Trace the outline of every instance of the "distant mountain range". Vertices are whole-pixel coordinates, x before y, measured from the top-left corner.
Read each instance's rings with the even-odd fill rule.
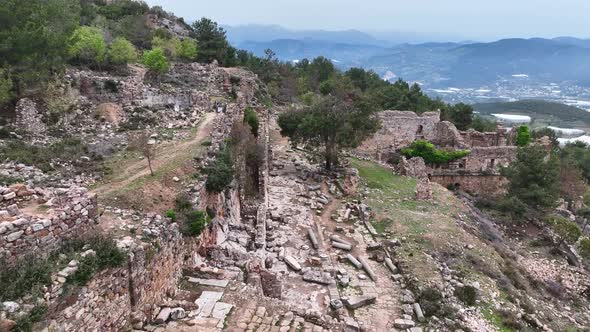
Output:
[[[227,28],[229,40],[235,45],[263,56],[265,49],[271,48],[281,60],[290,61],[324,56],[332,60],[339,68],[361,67],[372,70],[391,79],[402,78],[409,81],[417,81],[431,88],[452,86],[457,87],[476,87],[490,85],[502,80],[517,77],[525,77],[536,82],[568,82],[584,86],[590,86],[590,39],[581,39],[570,37],[562,37],[551,39],[536,38],[528,39],[505,39],[489,43],[475,42],[434,42],[413,44],[405,43],[395,45],[395,40],[382,40],[371,34],[354,30],[342,31],[293,31],[278,27],[247,26],[239,28]]]

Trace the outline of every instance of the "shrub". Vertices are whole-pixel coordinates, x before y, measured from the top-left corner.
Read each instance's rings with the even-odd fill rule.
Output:
[[[259,125],[259,121],[257,112],[251,107],[247,107],[244,112],[244,123],[246,123],[250,126],[252,134],[256,137],[258,136]]]
[[[189,39],[184,39],[179,43],[177,44],[177,48],[176,50],[177,56],[181,58],[186,60],[191,61],[195,59],[197,55],[197,45],[195,40]]]
[[[524,126],[519,126],[517,130],[516,145],[521,147],[525,146],[529,144],[531,140],[531,134],[528,126],[522,125]]]
[[[438,314],[442,307],[442,300],[443,298],[441,293],[438,289],[434,288],[426,288],[419,293],[418,301],[426,317],[430,317]]]
[[[454,294],[457,298],[467,305],[472,306],[476,304],[477,295],[477,291],[474,287],[470,286],[464,286],[462,287],[456,288]]]
[[[12,331],[15,332],[33,332],[34,324],[41,321],[47,312],[48,309],[46,305],[42,305],[37,305],[27,314],[18,318],[16,321],[16,324]]]
[[[213,193],[220,193],[226,190],[230,185],[233,180],[234,176],[233,161],[232,161],[229,148],[226,146],[219,151],[215,163],[209,168],[204,171],[208,174],[205,186],[207,191]]]
[[[468,155],[471,152],[466,150],[448,151],[440,150],[435,148],[434,144],[431,143],[425,140],[417,140],[410,145],[410,147],[401,150],[401,153],[405,156],[409,158],[418,157],[422,157],[427,164],[432,164],[439,165],[446,164],[450,162],[455,160],[460,159]]]
[[[77,29],[70,38],[68,51],[71,56],[83,62],[100,64],[106,59],[107,47],[101,30],[97,28],[86,26],[82,26]]]
[[[176,211],[182,212],[186,212],[191,210],[192,208],[192,204],[189,198],[186,194],[180,194],[176,197],[175,201],[175,205]]]
[[[32,256],[28,256],[12,264],[8,264],[5,260],[0,260],[0,266],[3,266],[0,270],[0,301],[7,301],[19,299],[26,294],[32,293],[40,290],[43,286],[50,285],[52,281],[51,278],[52,266],[47,260],[43,260]]]
[[[190,236],[196,236],[200,235],[207,225],[209,221],[209,217],[205,212],[201,211],[192,211],[186,214],[186,218],[185,227],[183,231],[184,234]]]
[[[177,216],[175,211],[173,210],[169,210],[165,212],[165,215],[168,219],[169,217],[174,224],[177,220]]]
[[[105,90],[111,93],[115,93],[119,92],[119,86],[117,82],[111,79],[107,79],[104,83],[103,86]]]
[[[79,285],[85,285],[92,277],[96,273],[106,269],[121,266],[126,260],[126,254],[118,248],[114,240],[103,235],[95,235],[86,241],[87,246],[96,252],[96,255],[89,255],[81,259],[78,266],[78,270],[67,280]]]
[[[569,244],[573,244],[579,239],[582,234],[580,227],[574,222],[560,216],[554,216],[549,219],[549,223],[554,232],[560,237],[561,241]]]
[[[169,69],[169,64],[164,52],[163,48],[156,48],[145,52],[142,59],[142,63],[151,71],[157,74],[161,74],[167,72]]]
[[[111,63],[118,65],[122,65],[133,62],[137,60],[137,52],[133,44],[123,37],[119,37],[113,41],[110,50],[109,55],[109,59]]]
[[[590,260],[590,238],[585,238],[581,240],[579,244],[579,252],[582,257],[587,260]]]

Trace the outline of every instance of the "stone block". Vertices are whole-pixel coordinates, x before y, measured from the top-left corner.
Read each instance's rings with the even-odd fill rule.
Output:
[[[365,296],[352,296],[345,299],[344,300],[345,305],[350,309],[357,309],[364,306],[372,304],[376,301],[376,297],[374,296],[367,295]]]

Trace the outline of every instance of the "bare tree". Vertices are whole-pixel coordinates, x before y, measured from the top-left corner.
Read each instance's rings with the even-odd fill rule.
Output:
[[[155,154],[154,148],[152,144],[150,144],[150,136],[148,132],[143,132],[136,135],[131,139],[130,143],[130,147],[134,150],[138,151],[143,156],[147,159],[150,172],[151,176],[154,176],[154,172],[152,166],[152,160]]]

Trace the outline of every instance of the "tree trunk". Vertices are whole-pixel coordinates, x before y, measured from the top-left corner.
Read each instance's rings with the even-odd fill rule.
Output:
[[[148,164],[150,171],[151,176],[154,176],[154,173],[152,167],[151,158],[149,155],[147,156]]]
[[[325,155],[326,161],[326,168],[328,171],[332,170],[333,167],[335,162],[334,153],[334,148],[335,150],[333,143],[329,142],[327,142],[326,145],[326,151]]]

